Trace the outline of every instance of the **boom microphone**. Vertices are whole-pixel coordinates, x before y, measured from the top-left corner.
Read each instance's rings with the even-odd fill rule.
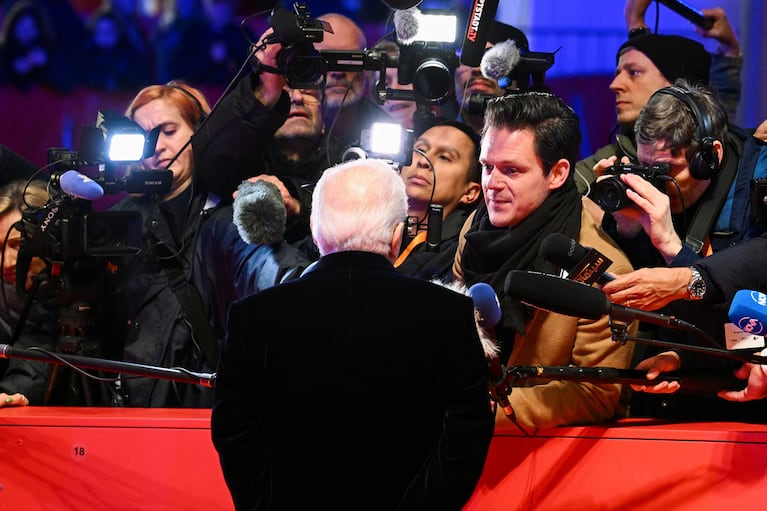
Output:
[[[611,319],[628,323],[638,320],[665,327],[689,331],[700,332],[696,326],[675,317],[616,304],[609,301],[604,292],[599,289],[586,284],[561,278],[555,275],[541,273],[513,270],[507,276],[505,283],[505,292],[525,303],[534,307],[570,316],[596,320],[606,314],[610,315]]]
[[[87,200],[96,200],[102,197],[104,193],[103,189],[97,182],[86,176],[74,170],[68,170],[59,177],[59,184],[62,191],[74,197]]]
[[[735,294],[728,312],[728,316],[731,322],[741,330],[747,333],[755,335],[763,335],[767,334],[767,295],[759,291],[747,290],[739,290]]]
[[[647,372],[642,370],[605,367],[549,366],[541,366],[508,366],[507,371],[512,385],[529,379],[560,380],[599,383],[610,383],[653,386],[665,381],[670,382],[679,382],[681,393],[714,394],[722,390],[731,390],[743,388],[743,382],[731,374],[721,375],[713,375],[709,373],[698,375],[678,373],[662,373],[652,380],[647,379]]]
[[[244,181],[238,186],[238,192],[233,204],[233,221],[242,239],[248,243],[257,244],[272,244],[281,242],[284,238],[287,215],[285,205],[280,192],[276,185],[264,180],[257,180],[256,182]]]
[[[480,63],[480,68],[482,75],[486,78],[496,80],[501,88],[507,88],[510,84],[509,75],[521,59],[520,49],[518,49],[514,40],[509,39],[491,47],[485,51]]]
[[[395,27],[395,32],[397,40],[399,43],[407,45],[412,43],[418,34],[419,26],[419,22],[418,18],[421,13],[417,7],[413,7],[405,10],[396,10],[393,16],[393,23]]]
[[[473,0],[472,7],[470,11],[467,27],[461,47],[461,55],[460,59],[461,63],[470,67],[476,67],[480,66],[481,61],[489,35],[489,31],[494,20],[498,6],[500,0]]]
[[[596,282],[602,285],[615,279],[615,277],[605,271],[613,262],[594,248],[586,248],[573,239],[560,233],[550,233],[540,244],[539,253],[545,260],[567,271],[569,279],[590,285]]]
[[[498,298],[493,288],[488,283],[479,282],[469,287],[467,293],[473,302],[477,317],[477,324],[484,329],[489,329],[494,327],[500,322],[502,314]]]

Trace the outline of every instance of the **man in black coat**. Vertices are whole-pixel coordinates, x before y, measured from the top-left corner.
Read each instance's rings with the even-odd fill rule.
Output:
[[[398,273],[392,266],[401,242],[407,199],[403,182],[383,161],[355,160],[327,170],[317,184],[312,203],[312,232],[322,258],[299,279],[264,290],[231,305],[226,336],[221,355],[212,416],[212,436],[236,509],[273,509],[460,510],[470,497],[482,471],[494,424],[488,393],[488,369],[475,324],[471,299],[440,286]]]

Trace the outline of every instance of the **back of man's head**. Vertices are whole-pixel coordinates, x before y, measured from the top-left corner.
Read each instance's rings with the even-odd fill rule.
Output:
[[[366,251],[389,256],[395,228],[406,219],[408,205],[404,182],[391,166],[382,159],[362,159],[349,161],[327,169],[319,180],[313,193],[311,219],[313,237],[321,255],[345,251]]]
[[[492,99],[488,104],[485,114],[483,137],[489,128],[504,129],[511,131],[530,130],[535,135],[535,149],[546,174],[557,161],[563,158],[569,160],[572,169],[579,156],[579,148],[581,141],[580,121],[578,115],[558,97],[549,93],[535,92],[516,93]]]
[[[674,83],[678,79],[682,78],[693,84],[708,85],[711,62],[711,57],[702,44],[691,39],[676,35],[665,35],[650,33],[629,38],[619,49],[616,56],[616,62],[620,59],[621,54],[632,47],[647,56],[670,83]]]

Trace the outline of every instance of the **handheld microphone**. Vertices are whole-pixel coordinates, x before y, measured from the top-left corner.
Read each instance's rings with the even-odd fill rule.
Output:
[[[507,88],[510,84],[510,80],[509,76],[514,68],[521,61],[521,54],[514,40],[509,39],[493,46],[485,51],[480,63],[480,68],[482,75],[486,78],[496,80],[501,88]]]
[[[407,45],[413,42],[418,33],[419,27],[419,20],[418,18],[421,13],[417,7],[413,7],[405,10],[396,10],[393,15],[393,22],[395,29],[396,38],[399,43]]]
[[[62,191],[74,197],[87,200],[95,200],[100,198],[104,195],[104,190],[97,182],[86,176],[74,170],[68,170],[59,177],[59,185]]]
[[[243,181],[238,188],[238,192],[233,204],[233,221],[242,239],[248,243],[255,244],[272,244],[281,242],[284,238],[287,215],[285,206],[280,192],[276,185],[264,180],[259,180],[255,182]]]
[[[767,334],[767,295],[759,291],[747,290],[739,290],[735,294],[727,314],[731,322],[741,330],[747,333],[755,335],[763,335]]]
[[[489,31],[494,20],[499,3],[499,0],[474,0],[470,12],[466,31],[462,42],[460,62],[470,67],[478,67],[485,52],[485,48],[489,35]]]
[[[711,19],[704,16],[702,12],[694,8],[681,0],[657,0],[668,8],[694,24],[706,30],[712,28],[714,21]]]
[[[609,301],[604,292],[599,289],[583,283],[561,278],[555,275],[541,273],[513,270],[507,276],[504,289],[506,293],[531,306],[561,314],[595,320],[608,313],[612,319],[629,323],[636,320],[670,328],[697,332],[700,330],[696,326],[675,317],[616,304]]]
[[[615,279],[615,277],[605,271],[613,262],[594,248],[586,248],[573,239],[560,233],[550,233],[540,244],[539,253],[545,260],[568,272],[568,279],[590,285],[596,282],[602,285]]]
[[[427,227],[426,250],[429,252],[438,252],[442,237],[443,206],[438,204],[430,204],[428,211]]]
[[[472,300],[474,304],[476,315],[478,325],[485,329],[490,329],[496,326],[500,322],[502,314],[498,298],[493,288],[488,283],[480,282],[469,287],[467,293]]]

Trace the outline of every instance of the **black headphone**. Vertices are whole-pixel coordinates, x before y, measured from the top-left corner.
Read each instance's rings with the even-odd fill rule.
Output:
[[[695,122],[699,142],[697,151],[689,160],[690,173],[695,179],[706,180],[713,178],[720,169],[720,163],[713,146],[714,139],[711,127],[711,120],[700,107],[690,90],[676,86],[670,86],[657,90],[656,94],[661,93],[673,96],[685,104],[692,115]]]
[[[199,112],[199,117],[196,122],[193,129],[195,133],[205,120],[207,116],[200,101],[181,83],[172,81],[167,83],[166,86],[171,87],[175,89],[180,91],[192,100],[195,104]]]

